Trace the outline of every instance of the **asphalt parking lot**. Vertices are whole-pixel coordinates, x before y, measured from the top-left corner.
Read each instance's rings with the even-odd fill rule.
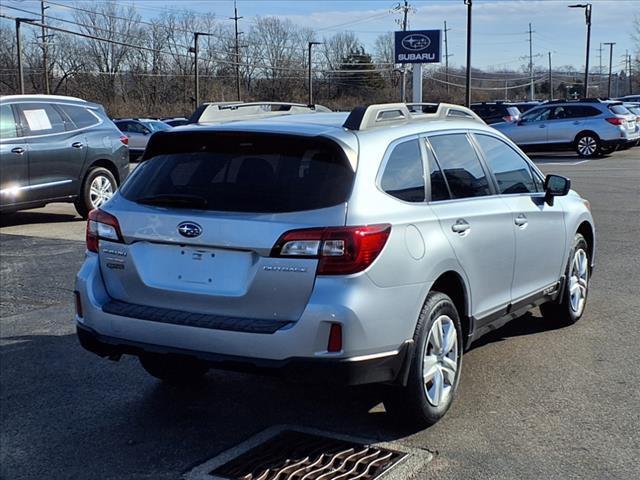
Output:
[[[193,467],[265,429],[286,423],[381,441],[432,453],[433,460],[417,466],[409,478],[446,479],[637,478],[640,455],[640,298],[640,147],[584,163],[572,155],[534,156],[543,171],[570,176],[574,187],[590,200],[597,229],[597,260],[586,315],[574,326],[560,329],[532,312],[484,338],[466,354],[460,390],[451,411],[439,424],[423,432],[400,428],[383,412],[377,388],[339,389],[284,383],[276,379],[226,372],[210,372],[204,382],[188,388],[166,386],[148,376],[132,357],[111,363],[82,350],[74,335],[72,293],[74,275],[83,261],[84,225],[70,205],[52,205],[42,209],[1,216],[0,225],[1,292],[0,297],[0,478],[13,479],[177,479]]]

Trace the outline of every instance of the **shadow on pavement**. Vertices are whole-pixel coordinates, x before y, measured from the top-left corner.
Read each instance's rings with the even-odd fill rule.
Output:
[[[74,222],[82,222],[83,220],[80,216],[67,213],[55,213],[35,211],[19,211],[21,212],[3,213],[0,216],[0,227],[4,227],[34,224],[53,223]]]

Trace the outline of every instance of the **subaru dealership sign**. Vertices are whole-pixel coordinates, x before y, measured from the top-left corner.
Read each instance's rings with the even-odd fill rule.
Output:
[[[416,31],[395,31],[395,63],[439,63],[441,60],[441,30],[420,30]]]

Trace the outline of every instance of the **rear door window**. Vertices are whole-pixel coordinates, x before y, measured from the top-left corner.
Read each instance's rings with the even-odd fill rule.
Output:
[[[381,181],[381,188],[388,194],[405,201],[410,202],[425,202],[424,174],[420,147],[417,139],[401,143],[395,146],[388,158]]]
[[[58,105],[62,110],[69,118],[78,129],[85,128],[98,124],[101,121],[87,109],[83,107],[70,105]]]
[[[347,201],[353,184],[354,172],[342,149],[330,140],[285,135],[209,131],[169,134],[153,139],[148,151],[151,158],[142,162],[134,175],[120,190],[125,198],[143,204],[169,206],[176,208],[193,208],[217,211],[278,213],[311,210],[334,206]]]
[[[527,162],[510,147],[505,143],[497,138],[486,135],[478,134],[474,135],[483,152],[487,165],[494,175],[498,185],[498,193],[505,194],[532,193],[537,191],[531,170]]]
[[[569,117],[574,118],[581,118],[595,116],[599,115],[601,112],[597,109],[593,107],[589,106],[572,105],[565,108]]]
[[[42,135],[66,132],[65,124],[62,117],[52,105],[44,103],[23,103],[18,106],[20,113],[22,124],[26,131],[27,135]]]
[[[464,198],[484,196],[492,194],[488,180],[481,163],[474,149],[467,138],[465,133],[433,136],[429,137],[437,161],[445,176],[453,198]]]
[[[13,113],[11,105],[7,104],[0,105],[0,139],[5,139],[18,137],[18,132],[17,127]]]

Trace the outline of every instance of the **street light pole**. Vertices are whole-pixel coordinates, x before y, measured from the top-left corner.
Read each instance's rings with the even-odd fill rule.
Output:
[[[587,27],[586,54],[585,66],[584,83],[584,90],[583,97],[588,99],[588,85],[590,50],[591,23],[592,4],[588,3],[582,4],[569,5],[569,8],[585,8],[585,19]]]
[[[464,0],[464,4],[467,5],[467,46],[466,77],[466,83],[465,106],[470,108],[471,100],[471,42],[472,34],[471,36],[472,20],[472,0]]]
[[[24,74],[23,69],[22,54],[22,50],[21,37],[20,30],[21,22],[30,22],[34,20],[25,18],[15,18],[16,36],[17,57],[18,65],[18,77],[20,94],[25,94]]]
[[[608,87],[608,93],[607,95],[610,99],[611,95],[611,89],[612,69],[613,47],[615,44],[615,42],[605,42],[604,45],[608,45],[610,50],[609,66]]]
[[[200,36],[213,36],[209,33],[199,32],[194,32],[194,47],[189,48],[189,52],[194,53],[194,97],[195,105],[196,109],[200,104],[199,93],[199,78],[198,55],[198,40]]]
[[[312,45],[319,45],[323,43],[323,42],[308,41],[308,105],[313,105],[313,93],[312,72]]]

